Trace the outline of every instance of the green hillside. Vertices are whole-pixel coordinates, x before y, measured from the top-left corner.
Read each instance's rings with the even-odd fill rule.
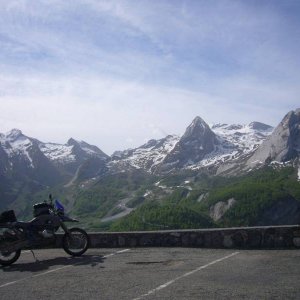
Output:
[[[64,204],[68,212],[80,220],[86,229],[119,231],[126,230],[153,230],[222,227],[291,224],[300,224],[300,182],[298,181],[296,168],[286,167],[278,169],[267,167],[239,177],[222,177],[194,171],[181,171],[177,173],[161,176],[155,176],[139,170],[107,175],[101,178],[82,181],[75,185],[69,187],[59,186],[49,188],[35,187],[32,182],[14,182],[14,187],[18,194],[11,190],[14,200],[9,207],[16,209],[19,219],[29,220],[32,216],[32,204],[46,200],[50,192]],[[229,199],[234,199],[234,204],[222,214],[218,220],[212,218],[212,212],[220,203],[226,205]],[[101,222],[101,217],[114,216],[124,211],[124,207],[118,205],[123,201],[127,208],[133,210],[130,214],[115,221]]]
[[[203,203],[204,208],[208,209],[212,205],[220,201],[224,201],[228,199],[233,198],[237,201],[235,205],[225,213],[220,224],[223,226],[251,226],[265,223],[262,220],[264,212],[265,212],[278,203],[293,199],[297,202],[300,202],[300,184],[297,180],[296,173],[294,168],[284,168],[280,170],[275,170],[271,168],[268,168],[254,172],[228,185],[213,190],[205,203]]]
[[[190,184],[189,189],[183,187],[175,188],[171,194],[159,200],[153,201],[142,205],[128,216],[112,224],[110,230],[143,230],[164,229],[203,228],[215,226],[242,226],[271,225],[270,222],[275,224],[294,223],[300,221],[300,186],[295,169],[291,167],[287,167],[279,170],[268,168],[256,171],[241,177],[221,178],[223,177],[196,176]],[[231,198],[235,199],[235,204],[229,209],[225,213],[221,219],[215,222],[210,218],[210,211],[213,206],[220,201],[225,202]],[[178,175],[162,180],[163,183],[174,183]],[[273,210],[275,215],[268,216],[268,212]]]
[[[193,228],[204,228],[213,227],[213,222],[206,215],[184,206],[164,204],[165,205],[160,205],[157,203],[149,203],[142,206],[133,212],[127,217],[125,217],[111,225],[110,230],[115,231],[123,231],[146,230],[184,229]]]

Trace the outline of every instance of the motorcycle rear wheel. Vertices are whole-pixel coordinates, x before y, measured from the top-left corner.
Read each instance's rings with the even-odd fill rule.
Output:
[[[73,256],[80,256],[87,251],[88,248],[90,243],[88,234],[82,229],[78,228],[71,228],[67,234],[66,232],[63,238],[62,245],[65,252]]]
[[[0,252],[0,264],[4,266],[8,266],[12,264],[16,261],[17,261],[20,256],[21,252],[21,250],[19,250],[12,252],[8,252],[3,250],[1,251]]]

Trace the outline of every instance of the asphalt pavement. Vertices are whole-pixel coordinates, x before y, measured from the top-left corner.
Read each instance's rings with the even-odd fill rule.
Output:
[[[133,248],[129,249],[90,249],[84,256],[77,258],[70,257],[61,249],[35,250],[37,263],[29,251],[22,252],[20,259],[10,267],[0,267],[0,299],[65,299],[129,299],[133,300],[148,299],[173,299],[177,300],[208,299],[300,299],[300,250],[233,250],[186,248]]]

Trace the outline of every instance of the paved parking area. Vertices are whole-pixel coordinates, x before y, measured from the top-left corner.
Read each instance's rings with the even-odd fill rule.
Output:
[[[133,248],[131,249],[91,249],[83,256],[79,258],[72,258],[59,249],[43,250],[34,251],[39,261],[36,263],[30,251],[24,251],[18,261],[10,267],[0,267],[0,299],[132,299],[223,299],[300,299],[300,250],[225,250],[190,248]]]

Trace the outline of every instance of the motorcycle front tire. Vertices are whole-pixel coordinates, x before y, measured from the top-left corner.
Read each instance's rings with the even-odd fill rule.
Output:
[[[70,255],[75,256],[80,256],[86,252],[89,247],[90,243],[89,237],[85,230],[84,230],[80,228],[70,228],[67,233],[65,233],[63,237],[62,244],[64,251]]]

